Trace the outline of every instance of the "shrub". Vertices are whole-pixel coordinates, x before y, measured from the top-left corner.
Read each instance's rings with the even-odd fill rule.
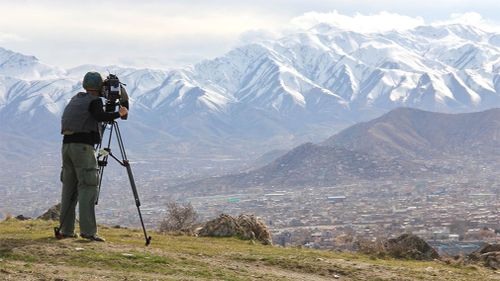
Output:
[[[377,238],[375,241],[360,239],[355,242],[355,246],[358,248],[359,252],[369,255],[373,257],[377,257],[380,258],[385,257],[388,255],[387,251],[385,247],[385,240],[381,238]]]
[[[167,209],[165,218],[163,220],[160,224],[159,231],[163,233],[169,233],[180,234],[193,235],[196,226],[198,221],[198,214],[190,203],[180,203],[173,201],[171,201],[166,204]]]
[[[5,221],[7,221],[13,218],[13,215],[9,213],[8,212],[5,216],[4,222]]]

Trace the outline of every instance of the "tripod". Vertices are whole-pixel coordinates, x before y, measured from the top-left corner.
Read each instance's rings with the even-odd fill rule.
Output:
[[[102,138],[100,143],[97,147],[99,153],[104,152],[98,156],[99,176],[98,185],[97,196],[95,204],[97,205],[101,188],[101,185],[103,177],[104,168],[107,164],[108,157],[110,156],[120,164],[126,168],[128,176],[133,193],[141,224],[143,231],[146,244],[147,247],[151,242],[152,237],[147,235],[146,228],[145,228],[140,208],[141,205],[129,161],[127,158],[119,127],[117,121],[111,121],[105,122],[102,126],[102,134],[104,135],[105,129],[109,126],[109,135],[106,147],[101,149],[102,145]],[[116,132],[116,136],[120,151],[122,160],[120,160],[112,154],[110,146],[111,146],[111,141],[114,130]],[[99,160],[100,157],[103,157],[103,160]]]

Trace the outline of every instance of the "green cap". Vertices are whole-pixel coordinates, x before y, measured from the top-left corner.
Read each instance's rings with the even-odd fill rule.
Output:
[[[97,72],[87,72],[83,80],[83,88],[87,90],[95,90],[99,91],[102,89],[103,81],[102,76]]]

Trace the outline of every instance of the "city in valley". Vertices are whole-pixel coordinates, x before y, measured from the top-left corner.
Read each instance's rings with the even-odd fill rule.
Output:
[[[244,213],[254,213],[261,217],[272,230],[274,243],[282,245],[297,245],[325,249],[354,249],[356,241],[392,237],[405,233],[413,233],[433,243],[442,251],[451,254],[457,254],[484,242],[497,242],[500,238],[500,225],[498,219],[500,204],[498,196],[500,184],[488,181],[479,182],[466,178],[454,178],[446,180],[420,180],[409,182],[391,181],[365,182],[325,187],[310,187],[290,190],[268,188],[250,189],[238,194],[188,198],[197,210],[206,218],[215,216],[219,213],[239,214]]]
[[[223,213],[232,215],[255,214],[265,222],[272,232],[275,244],[286,246],[300,245],[313,248],[347,250],[356,249],[356,241],[365,240],[373,241],[380,238],[394,237],[404,233],[413,233],[425,239],[443,253],[454,254],[470,252],[483,242],[498,242],[500,238],[500,224],[498,216],[500,210],[498,169],[495,165],[477,164],[466,173],[407,179],[360,180],[329,186],[311,186],[296,188],[265,186],[245,188],[215,194],[201,191],[191,192],[180,192],[169,187],[174,183],[180,182],[190,173],[200,178],[209,174],[228,172],[234,163],[218,163],[205,170],[193,168],[187,164],[181,169],[174,169],[174,164],[179,168],[179,163],[172,161],[160,167],[140,161],[134,164],[134,172],[141,199],[143,214],[148,228],[157,228],[166,214],[166,203],[173,200],[191,203],[199,215],[202,222],[212,219]],[[2,197],[9,199],[0,201],[0,216],[13,215],[37,216],[59,201],[60,184],[52,173],[57,166],[55,162],[46,166],[45,172],[34,175],[27,173],[21,178],[2,177],[4,188]],[[117,165],[110,165],[103,185],[97,210],[98,222],[106,225],[139,226],[137,213],[125,170]]]

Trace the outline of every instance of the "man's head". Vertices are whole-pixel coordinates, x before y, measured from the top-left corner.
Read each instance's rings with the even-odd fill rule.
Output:
[[[87,72],[85,76],[84,77],[82,85],[85,90],[90,91],[95,91],[99,94],[102,90],[103,82],[102,76],[97,72]]]

